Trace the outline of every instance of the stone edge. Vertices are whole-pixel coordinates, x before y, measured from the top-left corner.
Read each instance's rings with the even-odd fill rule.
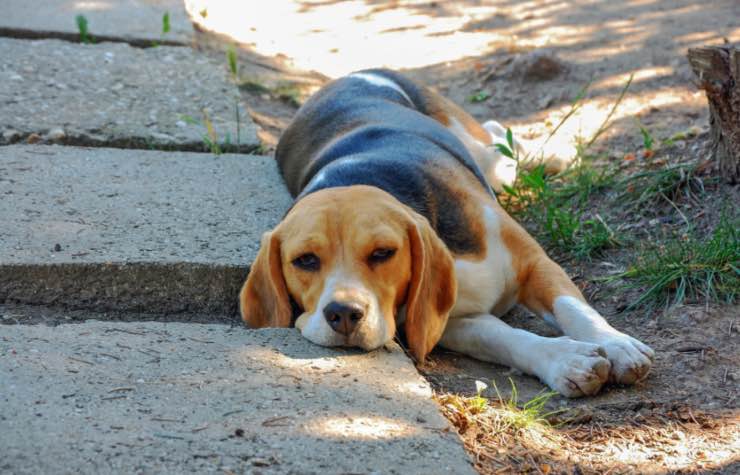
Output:
[[[0,264],[0,303],[53,306],[66,308],[102,311],[137,312],[152,314],[191,313],[203,313],[221,316],[236,316],[238,312],[238,293],[249,271],[249,266],[203,264],[199,263],[166,263],[134,262],[118,263],[103,263],[17,264]]]

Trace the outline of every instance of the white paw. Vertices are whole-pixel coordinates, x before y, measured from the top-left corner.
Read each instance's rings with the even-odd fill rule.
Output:
[[[607,381],[610,373],[610,364],[602,347],[596,344],[581,342],[565,337],[559,337],[552,340],[552,347],[548,349],[542,364],[544,368],[537,375],[554,390],[568,397],[576,397],[595,395]]]
[[[483,123],[482,127],[487,130],[494,140],[494,142],[499,142],[506,143],[506,128],[498,122],[494,120],[490,120]]]
[[[632,384],[646,377],[651,367],[654,357],[654,351],[648,346],[634,338],[618,331],[613,332],[592,340],[604,349],[611,364],[611,369],[609,377],[610,382],[622,384]]]

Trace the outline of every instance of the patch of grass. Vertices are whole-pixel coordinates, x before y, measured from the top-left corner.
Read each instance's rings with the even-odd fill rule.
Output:
[[[163,36],[170,32],[171,30],[170,20],[170,16],[169,12],[165,12],[163,15],[162,20],[162,34]]]
[[[653,137],[647,129],[637,120],[637,124],[643,139],[643,145],[644,149],[648,151],[652,151],[655,141]]]
[[[618,184],[618,187],[623,189],[620,198],[630,209],[641,208],[653,205],[663,200],[671,202],[678,200],[683,193],[687,198],[704,191],[704,182],[695,175],[699,165],[695,163],[683,163],[674,165],[663,166],[656,169],[642,171],[623,178]]]
[[[529,430],[540,430],[550,426],[550,420],[564,411],[560,410],[549,411],[545,408],[549,400],[558,393],[551,391],[543,391],[527,402],[520,403],[517,387],[510,378],[511,396],[507,399],[502,397],[494,383],[498,401],[486,398],[481,394],[488,388],[484,382],[476,381],[477,394],[472,397],[466,397],[454,394],[437,395],[437,400],[441,405],[445,414],[463,434],[469,427],[477,422],[483,423],[497,432]]]
[[[281,82],[273,87],[267,85],[257,78],[246,77],[242,77],[237,80],[238,88],[253,94],[266,94],[296,108],[302,106],[302,96],[300,88],[296,84],[288,82]]]
[[[587,219],[581,222],[578,236],[579,240],[575,243],[573,253],[578,257],[589,257],[599,255],[605,250],[620,247],[623,243],[612,227],[608,225],[600,215],[596,214],[594,219]]]
[[[228,65],[229,65],[229,69],[232,75],[232,78],[236,80],[238,77],[238,62],[236,50],[233,45],[229,47],[226,53]]]
[[[536,425],[541,425],[550,426],[549,420],[554,416],[565,411],[561,409],[552,411],[547,411],[546,406],[550,399],[558,393],[554,391],[542,391],[533,398],[523,404],[519,404],[518,395],[518,391],[513,381],[509,378],[511,386],[511,396],[507,399],[503,398],[495,384],[494,386],[499,402],[500,406],[503,410],[502,415],[503,420],[507,427],[511,427],[518,430],[531,428]]]
[[[621,242],[612,228],[597,214],[593,215],[587,207],[588,200],[596,192],[614,184],[615,173],[607,170],[597,171],[585,162],[557,176],[546,176],[543,164],[529,171],[521,171],[513,187],[505,187],[506,194],[500,197],[502,203],[512,215],[521,217],[535,225],[538,236],[546,245],[579,258],[587,259],[595,256],[606,249],[617,247]]]
[[[468,101],[472,103],[479,103],[483,102],[487,100],[492,96],[490,92],[485,90],[481,90],[473,94],[468,97]]]
[[[223,151],[219,143],[218,136],[212,122],[206,109],[202,109],[203,119],[202,125],[205,127],[206,131],[202,138],[204,145],[208,151],[216,155],[221,155]],[[201,125],[196,119],[189,115],[181,115],[182,120],[191,125]],[[227,135],[226,142],[225,140],[227,146],[230,142],[229,137]]]
[[[261,94],[265,93],[268,94],[271,92],[270,88],[261,82],[257,79],[251,78],[240,78],[238,85],[239,88],[251,93],[256,94]]]
[[[509,158],[519,161],[519,152],[518,148],[514,146],[513,134],[510,128],[507,128],[506,133],[506,143],[495,143],[494,146],[501,154]]]
[[[80,38],[80,42],[86,44],[90,44],[94,41],[89,33],[89,27],[87,18],[83,15],[80,14],[75,17],[75,19],[78,30]]]
[[[272,94],[280,100],[285,103],[297,108],[301,106],[301,94],[299,88],[295,84],[289,83],[280,83],[272,90]]]
[[[730,219],[724,213],[711,235],[704,239],[699,239],[692,233],[658,246],[646,247],[638,257],[636,263],[625,272],[609,278],[607,280],[622,279],[626,281],[626,287],[645,289],[641,296],[625,310],[630,310],[638,307],[662,304],[668,306],[681,304],[685,302],[715,301],[736,302],[740,291],[740,219]]]
[[[162,17],[161,24],[160,41],[164,39],[167,34],[171,31],[170,15],[169,12],[165,12]],[[151,46],[155,48],[161,45],[159,41],[152,41]]]

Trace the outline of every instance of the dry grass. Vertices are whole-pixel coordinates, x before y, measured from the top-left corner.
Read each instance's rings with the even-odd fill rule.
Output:
[[[595,417],[592,413],[568,414],[564,417],[554,416],[527,425],[518,425],[510,422],[520,417],[518,410],[500,401],[482,404],[480,395],[468,398],[452,394],[437,394],[436,398],[444,414],[456,428],[473,459],[477,470],[482,474],[521,473],[547,474],[552,473],[690,473],[718,469],[728,473],[740,465],[740,418],[736,411],[728,411],[724,414],[710,414],[685,406],[664,407],[657,405],[647,412],[640,412],[628,417]]]

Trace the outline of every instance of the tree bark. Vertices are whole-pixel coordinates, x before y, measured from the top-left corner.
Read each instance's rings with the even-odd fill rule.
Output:
[[[726,181],[733,184],[740,183],[740,45],[724,45],[693,48],[688,50],[688,60],[699,81],[699,85],[706,93],[709,105],[710,117],[711,151],[713,159],[718,163],[720,176]]]

